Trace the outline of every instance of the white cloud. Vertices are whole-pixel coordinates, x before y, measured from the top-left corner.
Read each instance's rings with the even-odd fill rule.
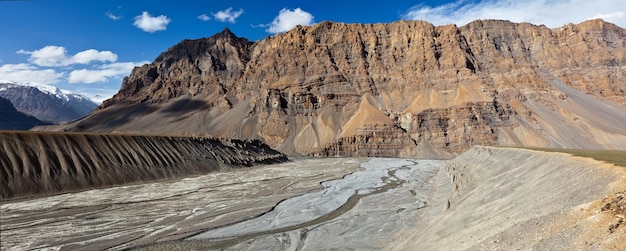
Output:
[[[135,62],[121,62],[108,64],[100,66],[94,70],[86,69],[74,70],[70,72],[68,79],[69,83],[90,83],[107,82],[111,78],[124,76],[129,75],[134,67],[149,63],[148,61],[133,63]]]
[[[64,47],[54,46],[46,46],[43,48],[38,50],[32,51],[19,50],[17,53],[20,54],[31,54],[29,61],[38,65],[44,66],[67,65],[65,61],[68,59],[66,50]]]
[[[88,87],[83,87],[75,88],[72,92],[77,93],[83,95],[87,97],[98,104],[99,104],[115,95],[119,90],[118,88],[109,88],[99,87],[96,85],[91,85]]]
[[[308,25],[312,25],[314,19],[313,15],[299,8],[292,10],[286,9],[280,10],[279,14],[274,19],[266,30],[267,32],[274,33],[286,32],[287,31],[298,25],[302,25],[306,26]]]
[[[591,18],[600,18],[605,20],[624,19],[624,18],[626,15],[626,13],[622,11],[619,11],[611,13],[606,13],[598,14]]]
[[[512,0],[484,0],[476,1],[458,0],[451,3],[432,7],[423,5],[419,5],[412,8],[402,17],[403,19],[424,20],[437,25],[452,24],[463,25],[478,19],[496,19],[509,20],[515,22],[527,22],[535,24],[543,24],[553,28],[559,27],[568,23],[576,23],[595,18],[602,18],[606,21],[614,23],[626,28],[626,6],[622,0],[607,0],[599,1],[577,0],[530,0],[526,1]]]
[[[204,14],[202,14],[197,17],[199,20],[205,21],[209,21],[211,19],[208,15]]]
[[[90,49],[78,53],[76,54],[70,59],[72,63],[84,64],[88,64],[92,61],[109,62],[113,62],[117,61],[117,55],[113,53],[110,51],[98,51],[94,49]]]
[[[98,51],[94,49],[91,49],[80,52],[72,56],[68,56],[66,48],[59,46],[53,46],[46,46],[41,49],[33,51],[20,50],[16,53],[23,54],[30,54],[29,62],[41,66],[67,66],[73,64],[88,64],[93,61],[106,62],[115,62],[118,56],[110,51]]]
[[[112,13],[113,12],[108,11],[105,15],[112,20],[120,20],[121,18],[121,16],[117,16]]]
[[[45,84],[51,84],[58,83],[64,75],[63,73],[59,73],[52,69],[41,69],[35,66],[27,64],[22,63],[20,64],[5,64],[0,67],[0,75],[2,79],[18,82],[31,82]]]
[[[151,16],[147,11],[143,11],[142,15],[135,16],[133,25],[146,32],[153,33],[157,31],[166,30],[168,24],[172,21],[167,16],[162,15],[155,17]]]
[[[216,13],[212,13],[213,17],[217,20],[224,22],[235,23],[237,18],[241,15],[243,14],[243,9],[241,9],[237,11],[232,11],[233,7],[231,7],[224,10],[219,11]]]

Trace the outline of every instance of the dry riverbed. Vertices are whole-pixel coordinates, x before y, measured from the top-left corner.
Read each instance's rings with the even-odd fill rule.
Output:
[[[241,169],[173,181],[95,190],[21,201],[7,202],[1,205],[1,250],[72,250],[113,250],[128,249],[163,250],[420,250],[626,250],[626,226],[624,222],[626,183],[626,168],[599,161],[560,153],[520,149],[477,146],[449,161],[374,158],[370,159],[300,159],[284,164]]]
[[[215,173],[174,181],[93,190],[1,204],[2,249],[49,249],[53,250],[88,249],[120,249],[135,248],[158,249],[183,248],[192,246],[243,249],[257,249],[261,247],[285,249],[301,247],[316,248],[350,247],[355,248],[375,248],[398,231],[411,225],[411,220],[425,204],[429,178],[443,165],[442,161],[387,159],[300,159],[284,164],[256,167],[229,172]],[[159,245],[149,245],[158,242],[164,242]]]

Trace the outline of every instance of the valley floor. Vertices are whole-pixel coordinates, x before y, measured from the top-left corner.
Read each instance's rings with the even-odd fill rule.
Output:
[[[175,181],[110,188],[2,204],[2,249],[111,249],[116,250],[136,247],[161,250],[188,249],[190,245],[199,248],[266,249],[270,250],[295,248],[316,249],[349,247],[360,249],[379,249],[399,231],[412,228],[421,209],[425,207],[433,186],[427,182],[444,166],[445,161],[400,159],[379,159],[331,158],[327,159],[298,159],[290,163],[217,173]],[[148,245],[157,242],[186,239],[157,245]]]
[[[446,161],[412,159],[356,158],[298,159],[289,163],[214,173],[180,180],[95,190],[1,204],[1,246],[3,250],[48,249],[89,249],[197,250],[216,249],[239,250],[319,250],[323,249],[374,250],[498,250],[532,249],[545,250],[624,250],[626,246],[626,226],[624,222],[626,183],[626,168],[566,154],[520,149],[485,147],[475,147],[456,158]]]

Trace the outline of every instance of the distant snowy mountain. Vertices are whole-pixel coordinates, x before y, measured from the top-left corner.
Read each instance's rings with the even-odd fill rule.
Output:
[[[82,95],[88,98],[92,101],[99,105],[100,104],[104,101],[110,98],[111,98],[112,95],[109,96],[96,94],[79,94]]]
[[[77,94],[48,85],[31,83],[19,83],[11,81],[0,80],[0,96],[9,100],[18,111],[35,117],[41,120],[56,123],[62,123],[71,121],[79,118],[87,114],[96,108],[99,104],[84,95]]]

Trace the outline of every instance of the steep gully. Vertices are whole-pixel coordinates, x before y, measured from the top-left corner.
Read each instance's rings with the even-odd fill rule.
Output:
[[[284,162],[288,160],[285,155],[270,148],[258,140],[223,139],[204,137],[179,137],[136,135],[73,133],[60,133],[0,131],[0,200],[39,196],[111,186],[179,178],[211,172],[255,165]]]

